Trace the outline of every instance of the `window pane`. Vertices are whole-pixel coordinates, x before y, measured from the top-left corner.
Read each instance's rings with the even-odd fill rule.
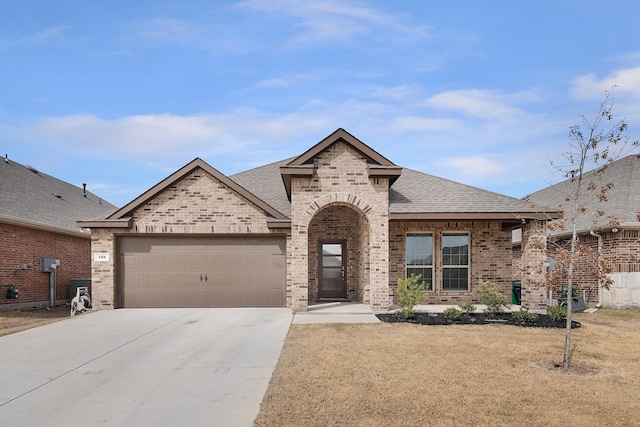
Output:
[[[322,246],[323,255],[342,255],[342,245],[340,244],[333,244],[323,243]]]
[[[426,290],[433,290],[432,282],[433,284],[432,275],[432,268],[419,268],[411,267],[407,269],[407,278],[413,274],[418,275],[422,275],[422,282],[426,283]]]
[[[469,282],[468,277],[468,268],[443,268],[443,290],[456,291],[467,291]]]
[[[465,233],[460,234],[443,234],[442,252],[443,256],[443,265],[468,265],[469,261],[469,236]]]
[[[326,267],[341,267],[342,265],[342,256],[324,255],[323,258],[323,266]]]
[[[408,234],[406,244],[406,265],[425,266],[429,266],[433,264],[433,236],[430,234]]]

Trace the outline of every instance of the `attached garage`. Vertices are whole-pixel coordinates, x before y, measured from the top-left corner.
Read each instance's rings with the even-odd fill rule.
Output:
[[[286,242],[284,236],[219,236],[132,235],[117,237],[117,277],[116,306],[128,308],[159,307],[285,307],[286,256]]]

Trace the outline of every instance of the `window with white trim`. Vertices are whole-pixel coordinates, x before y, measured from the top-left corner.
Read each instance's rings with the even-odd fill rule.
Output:
[[[443,233],[442,238],[442,283],[444,291],[469,291],[469,273],[470,269],[469,244],[470,241],[468,233]]]
[[[422,280],[426,285],[426,290],[433,290],[433,258],[434,253],[433,242],[433,233],[413,233],[406,236],[406,277],[409,277],[413,274],[422,276]]]

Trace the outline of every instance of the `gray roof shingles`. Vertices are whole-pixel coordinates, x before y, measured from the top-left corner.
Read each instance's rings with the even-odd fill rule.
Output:
[[[46,226],[65,229],[75,232],[81,231],[75,221],[90,217],[105,216],[104,212],[115,210],[115,206],[88,191],[85,198],[83,194],[83,189],[40,172],[35,172],[31,169],[10,159],[6,162],[3,157],[0,161],[0,220],[13,218],[41,224]]]
[[[389,213],[529,213],[536,213],[548,210],[530,202],[466,185],[413,170],[404,168],[402,174],[392,186],[389,193]],[[279,168],[289,163],[293,159],[288,159],[230,176],[233,180],[282,213],[290,217],[291,213],[291,208],[282,179]]]
[[[583,175],[583,189],[579,204],[586,208],[586,212],[576,216],[576,224],[578,232],[583,232],[593,229],[610,227],[610,216],[616,217],[621,226],[634,227],[640,227],[640,177],[640,159],[635,155],[630,155],[609,164],[605,171],[598,178],[592,170]],[[571,199],[577,187],[577,179],[568,179],[559,183],[546,188],[525,197],[524,199],[533,203],[542,204],[565,211],[567,217],[573,212],[571,201],[567,201],[567,196]],[[601,202],[597,196],[600,187],[612,182],[613,186],[606,194],[607,200]],[[597,190],[588,192],[587,187],[591,182],[595,182]],[[594,213],[599,209],[605,212],[605,216],[597,217]]]

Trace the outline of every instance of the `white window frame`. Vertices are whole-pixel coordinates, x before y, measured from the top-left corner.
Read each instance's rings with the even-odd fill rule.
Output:
[[[446,232],[442,232],[440,246],[441,266],[442,274],[441,283],[443,292],[469,292],[471,285],[470,281],[471,269],[471,233],[467,231],[448,231]],[[446,236],[452,236],[454,235],[465,235],[467,238],[467,243],[466,264],[445,264],[445,255],[444,251],[445,247],[445,240]],[[467,285],[466,289],[449,289],[445,288],[445,269],[466,269],[467,273],[466,281]]]
[[[410,276],[409,269],[430,269],[431,273],[431,280],[429,281],[423,277],[422,281],[428,284],[426,291],[431,292],[435,290],[435,240],[435,233],[430,231],[421,231],[417,232],[407,232],[405,236],[405,277],[407,278]],[[409,236],[431,236],[431,264],[409,264]]]

